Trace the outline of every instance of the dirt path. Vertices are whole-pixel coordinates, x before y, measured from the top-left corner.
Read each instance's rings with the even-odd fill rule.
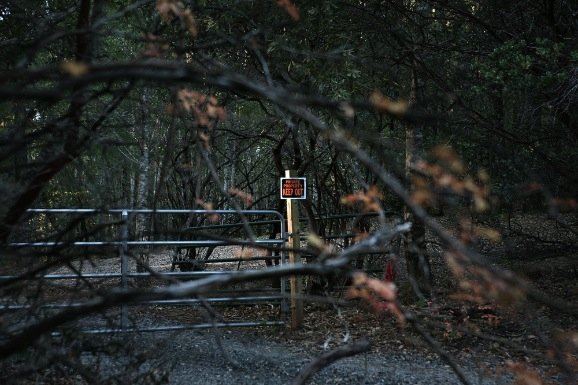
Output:
[[[185,332],[169,335],[160,333],[143,336],[136,344],[164,347],[158,351],[164,364],[158,369],[167,369],[168,383],[172,385],[214,384],[265,385],[290,384],[301,368],[316,355],[305,350],[265,339],[248,330],[231,330],[216,332]],[[406,351],[385,353],[381,352],[371,352],[341,360],[324,369],[313,378],[311,384],[460,384],[460,382],[449,366],[433,355],[425,355]],[[472,384],[501,384],[496,379],[475,371],[472,366],[466,368],[467,375]]]

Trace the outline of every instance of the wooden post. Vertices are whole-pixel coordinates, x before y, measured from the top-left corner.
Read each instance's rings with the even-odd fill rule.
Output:
[[[289,264],[294,264],[300,262],[300,256],[298,252],[293,251],[293,249],[300,249],[299,220],[299,212],[297,202],[293,199],[286,199],[287,209],[287,230],[289,234],[288,247],[290,249],[288,257],[289,259]],[[302,281],[300,276],[289,276],[290,288],[291,329],[297,329],[301,327],[303,319]],[[294,172],[291,170],[285,170],[285,177],[295,177]]]

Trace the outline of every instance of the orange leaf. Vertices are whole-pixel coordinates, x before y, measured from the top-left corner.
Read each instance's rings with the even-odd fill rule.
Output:
[[[405,101],[395,101],[389,97],[385,96],[379,91],[374,91],[370,96],[369,100],[375,109],[381,112],[389,113],[389,114],[397,116],[402,116],[407,112],[408,108],[408,103]]]
[[[371,278],[367,278],[365,285],[376,294],[380,298],[390,302],[396,299],[396,285],[390,282],[385,282],[377,279]]]
[[[299,9],[295,6],[291,0],[277,0],[277,2],[278,6],[284,9],[294,21],[299,21],[300,17],[300,14]]]
[[[185,25],[187,29],[193,38],[196,38],[198,34],[197,25],[196,21],[190,9],[186,9],[182,14],[182,18]]]
[[[421,189],[417,190],[412,193],[411,198],[413,202],[419,205],[427,205],[432,203],[432,195],[429,191]]]
[[[174,18],[179,13],[179,9],[177,5],[175,0],[157,0],[156,4],[156,8],[163,22],[167,23],[171,22]]]
[[[458,159],[457,155],[454,150],[450,146],[446,145],[439,145],[434,148],[433,147],[432,154],[438,159],[450,162],[455,160]]]
[[[539,374],[535,369],[529,368],[526,364],[522,363],[516,363],[509,360],[506,365],[509,370],[516,374],[515,385],[543,385],[543,382]]]
[[[208,211],[207,216],[208,220],[212,223],[218,223],[220,218],[219,214],[210,211],[213,210],[213,204],[209,202],[206,202],[201,199],[197,199],[196,202],[199,205],[204,209]]]
[[[234,251],[233,253],[236,257],[247,260],[255,256],[257,251],[253,248],[237,247]]]
[[[366,239],[369,237],[369,233],[364,231],[359,231],[361,232],[356,232],[354,237],[353,240],[356,243]]]
[[[575,199],[553,198],[551,201],[553,205],[557,206],[558,207],[563,210],[575,210],[578,206],[578,201]]]
[[[231,187],[228,191],[232,196],[237,197],[244,201],[244,202],[247,206],[251,206],[253,203],[253,196],[249,193],[247,193],[235,187]]]

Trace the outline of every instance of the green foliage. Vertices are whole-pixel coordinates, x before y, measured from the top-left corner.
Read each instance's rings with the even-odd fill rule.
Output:
[[[540,89],[558,85],[568,78],[568,74],[560,68],[560,63],[563,59],[563,45],[544,38],[538,38],[530,44],[524,40],[510,40],[495,48],[485,61],[480,64],[479,70],[484,80],[494,85],[498,85],[510,90],[532,89],[536,91]]]

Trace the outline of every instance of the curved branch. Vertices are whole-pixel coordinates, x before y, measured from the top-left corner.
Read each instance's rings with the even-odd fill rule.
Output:
[[[369,351],[371,347],[371,342],[366,338],[359,340],[347,345],[341,346],[326,353],[314,359],[300,370],[298,375],[291,384],[293,385],[301,385],[305,384],[320,370],[343,358],[345,358]]]

